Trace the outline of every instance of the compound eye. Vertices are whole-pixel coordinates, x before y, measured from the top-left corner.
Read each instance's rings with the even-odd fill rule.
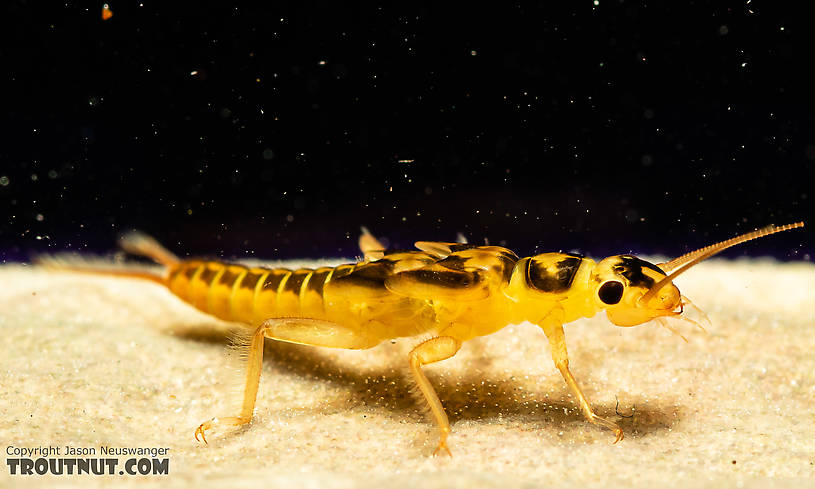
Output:
[[[601,286],[598,291],[598,296],[601,301],[606,304],[611,305],[619,303],[623,295],[624,287],[622,283],[618,281],[608,281]]]

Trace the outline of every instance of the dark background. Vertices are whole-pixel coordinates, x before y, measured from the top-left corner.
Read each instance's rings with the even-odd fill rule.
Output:
[[[102,2],[68,2],[64,5],[8,0],[0,8],[0,97],[0,260],[22,260],[32,251],[111,250],[117,233],[134,227],[152,234],[180,253],[266,258],[354,256],[360,224],[402,248],[417,240],[453,240],[458,231],[477,243],[506,244],[522,254],[566,249],[601,256],[629,251],[673,255],[769,224],[808,220],[813,215],[815,147],[812,38],[805,33],[808,16],[793,2],[673,2],[669,5],[613,0],[566,2],[458,4],[266,2],[263,8],[232,2],[111,1],[112,19],[102,21]],[[727,256],[771,254],[782,259],[812,259],[815,221],[809,227],[741,246]]]

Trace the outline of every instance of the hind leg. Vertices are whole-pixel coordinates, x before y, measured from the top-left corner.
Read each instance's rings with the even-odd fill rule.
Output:
[[[256,329],[245,343],[236,345],[241,355],[246,357],[246,371],[242,405],[238,416],[216,417],[201,424],[195,431],[196,440],[200,437],[206,443],[205,432],[217,427],[230,427],[241,426],[249,423],[252,417],[256,400],[262,368],[264,338],[268,337],[276,340],[307,345],[351,349],[365,349],[376,345],[378,341],[351,329],[331,322],[304,318],[273,318],[267,320]]]
[[[247,353],[246,360],[246,370],[242,408],[238,416],[220,417],[213,418],[199,425],[194,434],[196,440],[200,437],[207,444],[205,434],[207,430],[218,427],[240,426],[249,422],[252,417],[257,394],[262,366],[264,334],[266,326],[262,325],[256,329],[243,349]]]
[[[435,391],[422,370],[422,366],[449,358],[455,355],[461,347],[461,341],[449,336],[441,336],[427,340],[416,347],[409,353],[409,362],[411,371],[434,417],[439,430],[439,443],[433,454],[436,455],[443,451],[453,457],[447,445],[446,440],[450,432],[450,427],[448,419],[443,407]]]
[[[358,240],[359,247],[363,254],[365,261],[374,261],[383,258],[386,248],[378,239],[373,236],[367,228],[363,226],[361,229],[361,234]]]

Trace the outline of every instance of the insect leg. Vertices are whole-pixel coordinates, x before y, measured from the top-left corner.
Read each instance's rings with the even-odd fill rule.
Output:
[[[267,319],[264,323],[265,329],[264,334],[268,338],[291,343],[332,348],[355,349],[366,349],[375,346],[380,342],[380,338],[366,333],[371,331],[371,327],[354,328],[329,321],[309,318],[283,317]]]
[[[246,358],[246,371],[242,407],[238,416],[217,417],[203,423],[194,432],[197,441],[199,434],[206,444],[205,432],[215,427],[227,426],[239,426],[249,423],[252,417],[257,395],[262,368],[264,337],[286,342],[316,346],[352,349],[363,349],[373,347],[378,343],[378,339],[363,334],[350,328],[328,321],[306,318],[285,317],[268,319],[261,324],[248,339],[235,345],[241,356]]]
[[[437,454],[442,450],[446,451],[448,455],[452,456],[446,442],[450,429],[449,421],[441,403],[435,391],[422,370],[422,366],[449,358],[455,355],[461,346],[461,341],[449,336],[442,336],[427,340],[416,347],[409,353],[409,361],[412,374],[428,404],[439,428],[440,434],[439,443],[433,454]]]
[[[363,226],[361,229],[361,234],[358,241],[359,247],[363,254],[366,261],[374,261],[384,257],[385,246],[376,238],[373,236],[367,228]]]
[[[267,327],[265,323],[256,329],[249,339],[246,346],[246,372],[242,407],[238,416],[222,417],[215,417],[201,424],[195,431],[196,441],[200,435],[202,440],[207,443],[205,436],[206,431],[215,427],[230,426],[239,426],[249,423],[252,417],[256,400],[262,367],[264,333]]]
[[[540,324],[546,335],[550,344],[551,354],[554,362],[573,394],[577,397],[580,407],[588,421],[592,423],[606,428],[614,432],[616,437],[614,443],[621,441],[624,436],[622,429],[614,422],[598,416],[594,413],[587,399],[580,388],[575,378],[570,371],[568,356],[562,323],[558,318],[555,311],[544,319]]]

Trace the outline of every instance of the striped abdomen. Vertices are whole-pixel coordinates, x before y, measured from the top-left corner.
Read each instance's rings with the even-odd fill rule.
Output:
[[[225,320],[257,324],[268,318],[300,316],[319,319],[325,317],[324,288],[329,281],[350,274],[357,266],[352,264],[314,269],[303,268],[294,271],[282,268],[271,269],[210,261],[184,261],[169,271],[168,286],[173,293],[203,311]]]

